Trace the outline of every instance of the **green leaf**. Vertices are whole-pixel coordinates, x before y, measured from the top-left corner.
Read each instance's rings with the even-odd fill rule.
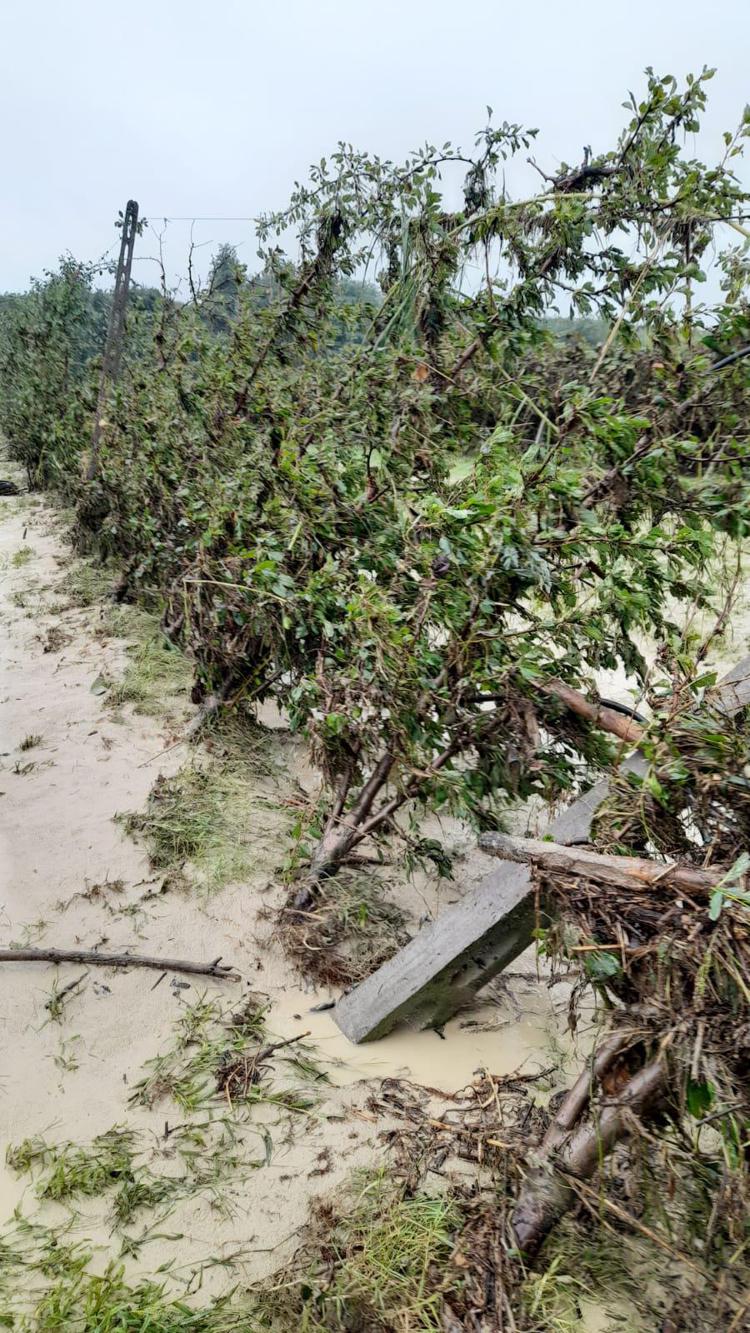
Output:
[[[742,852],[720,881],[720,886],[725,886],[733,883],[745,875],[750,867],[750,853]]]
[[[713,1104],[715,1096],[715,1086],[706,1081],[698,1082],[688,1079],[686,1091],[686,1101],[689,1114],[696,1119],[701,1119],[710,1109]]]
[[[613,953],[606,951],[588,953],[585,958],[585,970],[591,980],[596,981],[603,981],[622,975],[622,968],[619,958]]]

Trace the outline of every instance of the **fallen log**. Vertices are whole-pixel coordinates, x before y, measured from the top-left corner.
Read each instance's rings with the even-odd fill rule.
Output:
[[[478,844],[482,851],[506,861],[534,866],[547,871],[582,877],[626,889],[645,888],[658,883],[674,891],[703,897],[712,892],[727,872],[727,868],[714,867],[705,870],[672,862],[661,863],[652,859],[598,853],[578,846],[566,846],[544,840],[515,838],[496,832],[489,832],[479,835]]]
[[[208,963],[193,962],[188,960],[129,954],[112,954],[80,949],[32,948],[0,949],[0,964],[15,962],[51,962],[55,964],[70,962],[115,967],[141,967],[164,971],[171,971],[208,976],[224,980],[239,981],[240,974],[227,965],[222,965],[220,957]]]
[[[512,1224],[517,1246],[526,1256],[534,1256],[545,1238],[574,1201],[575,1193],[572,1181],[590,1179],[609,1153],[627,1135],[632,1119],[653,1112],[660,1104],[667,1085],[667,1071],[665,1061],[659,1057],[642,1068],[632,1077],[614,1101],[603,1105],[596,1117],[564,1134],[553,1121],[551,1143],[547,1145],[547,1158],[529,1174],[522,1188],[512,1216]]]
[[[634,1040],[632,1033],[623,1029],[612,1034],[593,1053],[575,1083],[566,1094],[548,1128],[541,1145],[542,1154],[549,1155],[559,1148],[578,1122],[586,1109],[596,1086],[628,1045]]]

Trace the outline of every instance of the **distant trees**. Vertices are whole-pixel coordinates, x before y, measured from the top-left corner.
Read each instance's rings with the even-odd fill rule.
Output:
[[[544,327],[557,336],[562,338],[571,337],[581,338],[592,346],[600,346],[605,340],[610,328],[608,322],[602,319],[587,317],[572,317],[565,318],[554,316],[545,316]]]
[[[226,333],[239,312],[239,297],[240,289],[245,279],[245,267],[240,264],[234,247],[228,244],[222,244],[218,249],[212,260],[207,283],[207,289],[202,297],[202,308],[211,329],[217,333]]]

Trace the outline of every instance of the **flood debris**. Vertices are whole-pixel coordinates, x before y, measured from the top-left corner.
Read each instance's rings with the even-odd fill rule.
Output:
[[[417,933],[401,951],[339,1001],[334,1015],[340,1028],[354,1042],[378,1039],[400,1022],[411,1022],[419,1026],[438,1026],[471,1001],[474,995],[531,944],[542,909],[532,873],[525,867],[541,857],[569,874],[577,859],[581,874],[589,873],[589,878],[619,877],[627,883],[639,872],[656,880],[675,876],[693,887],[718,882],[689,867],[681,870],[660,863],[650,871],[643,861],[626,865],[613,857],[596,860],[596,852],[566,850],[558,844],[583,844],[590,838],[599,808],[610,793],[611,780],[604,778],[553,820],[547,833],[557,841],[540,851],[496,833],[487,833],[479,846],[511,863],[491,874],[478,888]],[[739,716],[750,701],[750,657],[743,658],[704,701],[704,717],[711,728],[717,718]],[[620,784],[642,784],[646,767],[645,758],[637,752],[622,764]],[[689,693],[683,701],[684,727],[700,728]]]
[[[190,1270],[181,1307],[165,1285],[127,1281],[122,1265],[93,1274],[90,1253],[20,1212],[0,1246],[0,1282],[14,1323],[21,1277],[31,1277],[32,1326],[296,1329],[501,1333],[571,1326],[596,1268],[584,1243],[610,1236],[634,1236],[680,1268],[678,1289],[642,1299],[643,1318],[746,1324],[750,1027],[748,660],[717,691],[707,655],[730,627],[750,525],[747,264],[725,235],[745,234],[749,199],[736,165],[750,131],[748,109],[714,165],[683,146],[699,128],[712,70],[678,81],[650,70],[613,144],[513,198],[512,158],[528,156],[537,131],[489,116],[469,149],[426,144],[400,164],[342,145],[294,187],[288,206],[257,221],[263,269],[251,276],[226,246],[202,291],[189,260],[189,301],[169,291],[160,239],[161,288],[136,302],[116,393],[90,394],[102,312],[125,338],[122,297],[97,290],[102,267],[70,258],[3,308],[0,332],[0,423],[30,485],[53,485],[74,509],[76,539],[89,558],[74,565],[57,609],[100,618],[70,687],[59,762],[81,807],[79,777],[65,750],[82,759],[89,803],[112,838],[105,856],[79,807],[80,855],[97,863],[96,880],[137,849],[112,828],[113,801],[99,798],[118,747],[98,726],[172,714],[172,736],[142,730],[120,769],[136,810],[122,821],[181,896],[163,901],[161,944],[152,955],[35,947],[51,923],[24,919],[28,946],[6,950],[0,962],[72,962],[240,978],[225,965],[164,958],[194,886],[225,896],[188,922],[262,974],[290,959],[306,976],[351,989],[333,1013],[356,1041],[378,1037],[403,1018],[440,1027],[533,940],[553,965],[578,972],[568,1011],[575,1030],[593,994],[598,1022],[588,1064],[560,1100],[540,1073],[501,1080],[487,1068],[451,1098],[386,1080],[350,1113],[381,1132],[387,1168],[360,1177],[312,1210],[291,1265],[194,1315],[191,1303],[208,1268],[234,1259],[218,1252]],[[114,1191],[113,1228],[148,1210],[142,1233],[121,1235],[121,1265],[150,1243],[173,1193],[211,1189],[273,1171],[276,1122],[291,1155],[293,1120],[306,1138],[283,1183],[329,1176],[339,1167],[331,1142],[311,1147],[323,1074],[303,1032],[273,1042],[257,997],[234,1007],[178,978],[153,991],[120,974],[123,1013],[168,1015],[135,1071],[125,1063],[111,1004],[90,1005],[94,986],[55,990],[44,1011],[55,1020],[111,1021],[103,1059],[134,1119],[176,1105],[186,1118],[150,1146],[190,1162],[176,1186],[139,1170],[129,1128],[91,1134],[87,1146],[23,1137],[7,1163],[56,1204]],[[502,858],[478,888],[414,937],[388,892],[397,857],[452,874],[452,855],[422,827],[425,817],[469,823]],[[273,746],[251,715],[268,706],[296,733],[318,778],[299,794],[254,781]],[[26,576],[46,558],[20,523],[5,556],[12,593],[2,601],[34,618],[47,586]],[[540,847],[501,833],[511,810],[570,798]],[[40,842],[53,796],[43,763],[14,761],[11,803],[36,796]],[[651,719],[599,696],[601,673],[618,670],[637,686]],[[193,739],[200,743],[181,770],[159,775],[149,800],[132,775]],[[574,316],[597,315],[595,339],[562,337],[553,316],[563,295]],[[722,276],[714,309],[692,297],[712,252]],[[76,1047],[55,1028],[54,1075],[77,1076]],[[264,894],[277,929],[264,959],[252,935]],[[379,286],[353,297],[351,279],[372,259]],[[283,1202],[273,1180],[263,1220],[269,1232]],[[260,1142],[252,1160],[235,1145],[248,1126]],[[25,1087],[14,1069],[15,1116],[26,1118]],[[132,644],[108,653],[107,639],[130,624]],[[39,656],[41,682],[71,665]],[[183,1266],[170,1253],[157,1271],[176,1283]],[[195,723],[187,724],[187,677],[194,670]],[[47,890],[33,854],[25,887]],[[245,1241],[259,1198],[245,1199]],[[97,468],[84,453],[94,426]],[[461,170],[464,191],[441,186]]]

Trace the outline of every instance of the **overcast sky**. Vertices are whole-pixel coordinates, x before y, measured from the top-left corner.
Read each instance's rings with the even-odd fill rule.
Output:
[[[620,105],[628,89],[641,90],[645,65],[681,76],[706,64],[717,66],[702,149],[711,157],[722,129],[733,127],[750,95],[750,0],[452,0],[143,0],[4,0],[0,30],[0,290],[20,289],[65,251],[95,259],[117,240],[112,221],[129,196],[137,199],[145,216],[246,217],[283,204],[293,181],[341,139],[385,156],[399,157],[426,140],[469,143],[491,103],[496,117],[539,127],[537,158],[546,167],[580,159],[583,144],[608,149],[626,114]],[[249,224],[224,221],[196,223],[195,238],[201,242],[232,241],[252,268],[256,249]],[[172,222],[168,230],[170,264],[180,268],[189,242],[189,223]],[[153,278],[147,259],[154,241],[146,234],[139,242],[138,280]]]

